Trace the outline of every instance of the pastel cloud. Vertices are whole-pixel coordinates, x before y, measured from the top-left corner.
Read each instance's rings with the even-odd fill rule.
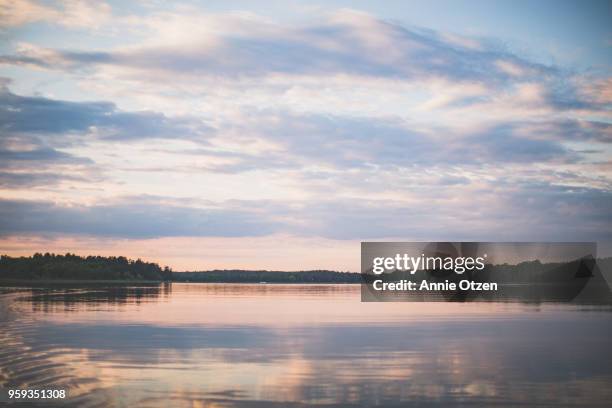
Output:
[[[8,134],[56,134],[65,138],[70,135],[77,137],[83,137],[88,134],[93,133],[102,138],[123,140],[145,138],[188,138],[204,141],[203,136],[213,129],[200,120],[183,118],[168,118],[164,114],[150,111],[128,112],[120,111],[112,102],[72,102],[56,100],[42,97],[25,97],[13,94],[6,87],[0,90],[0,120],[4,132]]]
[[[60,205],[44,201],[0,200],[0,234],[6,236],[36,233],[51,234],[80,234],[92,236],[139,239],[188,236],[199,237],[252,237],[279,234],[320,237],[327,239],[358,240],[366,236],[372,239],[403,237],[420,240],[441,234],[460,240],[493,239],[522,240],[528,239],[553,240],[571,228],[573,239],[586,240],[593,239],[605,241],[612,239],[610,230],[601,229],[601,225],[609,225],[608,212],[612,194],[596,189],[557,187],[539,183],[524,183],[518,190],[516,184],[498,185],[463,185],[462,180],[443,180],[438,185],[440,191],[421,191],[411,197],[407,196],[400,200],[377,199],[375,193],[368,200],[345,199],[296,201],[250,200],[231,200],[223,202],[196,202],[188,203],[161,197],[139,196],[116,199],[111,203],[88,205]],[[529,227],[535,223],[542,226],[537,232]]]
[[[350,75],[411,79],[425,77],[444,77],[455,81],[474,80],[498,83],[520,76],[523,80],[556,73],[556,69],[526,60],[514,55],[498,45],[465,43],[434,31],[409,27],[377,19],[367,14],[350,10],[341,10],[330,14],[317,23],[299,26],[278,24],[252,15],[234,14],[219,15],[162,13],[143,19],[128,19],[118,24],[135,26],[151,38],[139,46],[122,47],[111,50],[84,51],[48,49],[22,43],[16,55],[5,55],[0,61],[8,64],[31,65],[52,69],[76,70],[94,66],[117,66],[143,72],[152,77],[177,73],[184,75],[220,77],[267,76],[278,74],[330,76],[340,73]],[[176,34],[189,32],[189,37]],[[191,27],[195,31],[187,31],[185,27]]]
[[[58,48],[19,38],[1,51],[0,64],[7,78],[0,93],[0,243],[22,242],[42,236],[55,240],[73,240],[78,236],[108,245],[119,240],[141,243],[195,241],[272,244],[276,236],[311,250],[312,240],[348,250],[345,242],[373,239],[555,240],[560,239],[610,240],[612,203],[610,81],[607,76],[578,72],[518,55],[496,39],[465,37],[384,20],[354,10],[338,10],[296,23],[280,22],[251,13],[209,13],[193,8],[178,8],[141,15],[116,15],[102,4],[100,24],[93,24],[88,36],[100,29],[129,39],[127,43]],[[23,1],[6,13],[5,27],[33,26],[42,21],[73,31],[97,7],[91,3],[66,2],[56,6]],[[25,92],[29,78],[44,78],[35,92]]]
[[[61,0],[59,5],[53,6],[38,2],[29,0],[0,0],[0,27],[12,27],[24,25],[37,22],[48,22],[74,28],[87,28],[98,27],[108,21],[111,16],[111,7],[106,3],[102,1],[76,0]]]

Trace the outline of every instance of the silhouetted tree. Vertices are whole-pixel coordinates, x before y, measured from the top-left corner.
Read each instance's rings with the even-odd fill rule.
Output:
[[[91,256],[83,257],[73,254],[67,253],[63,255],[35,253],[32,257],[12,257],[4,255],[0,257],[0,279],[65,279],[88,280],[137,280],[170,281],[172,277],[172,270],[166,266],[162,269],[157,263],[144,262],[139,259],[135,261],[122,257],[113,257]]]

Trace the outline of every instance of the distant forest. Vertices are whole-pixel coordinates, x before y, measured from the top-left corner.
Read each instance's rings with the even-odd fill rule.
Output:
[[[64,255],[46,253],[44,254],[37,253],[30,257],[11,257],[4,255],[0,257],[0,279],[11,280],[130,280],[157,281],[171,281],[173,272],[167,267],[162,268],[158,264],[146,262],[139,260],[131,260],[121,256],[117,257],[88,256],[83,257],[68,253]]]
[[[257,283],[261,282],[272,283],[361,283],[361,276],[359,273],[341,272],[326,270],[318,270],[291,272],[259,270],[255,271],[251,270],[214,270],[212,271],[173,273],[173,280],[177,282],[207,282],[230,283]]]
[[[324,270],[293,272],[230,270],[219,270],[200,272],[174,272],[168,267],[161,267],[157,264],[136,260],[131,260],[125,257],[113,257],[91,256],[83,257],[69,253],[64,255],[46,253],[44,254],[37,253],[30,257],[12,257],[4,255],[0,257],[0,280],[105,280],[146,281],[203,282],[234,282],[257,283],[261,282],[280,283],[360,283],[360,273],[347,273]]]
[[[30,257],[12,257],[4,255],[0,257],[0,280],[98,280],[200,282],[239,283],[360,283],[362,278],[360,273],[340,272],[325,270],[317,270],[293,272],[258,270],[218,270],[195,272],[173,272],[169,267],[161,267],[157,264],[139,260],[132,260],[122,256],[116,257],[89,256],[83,257],[69,253],[64,255],[45,253],[37,253]],[[514,265],[488,265],[486,269],[472,277],[483,282],[494,279],[500,282],[531,282],[540,280],[547,281],[551,279],[582,277],[591,276],[591,268],[572,268],[570,264],[548,263],[541,264],[538,260]],[[597,262],[598,267],[608,280],[612,280],[612,258],[599,258]],[[425,278],[426,271],[421,271],[414,275],[395,273],[388,278],[409,279]],[[473,278],[467,274],[455,278]],[[432,277],[438,276],[434,271]]]

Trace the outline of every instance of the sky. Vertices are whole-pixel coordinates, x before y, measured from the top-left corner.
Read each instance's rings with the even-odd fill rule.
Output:
[[[0,254],[27,255],[37,252],[120,255],[154,261],[181,271],[223,268],[293,270],[314,269],[359,270],[360,241],[612,241],[612,3],[608,1],[327,1],[323,2],[277,1],[136,2],[0,0]]]

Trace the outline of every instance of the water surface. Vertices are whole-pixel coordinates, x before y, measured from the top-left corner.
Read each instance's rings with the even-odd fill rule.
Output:
[[[62,405],[85,406],[204,407],[407,406],[607,406],[612,399],[612,314],[609,308],[554,304],[484,303],[360,303],[360,285],[300,285],[176,284],[171,285],[73,288],[3,289],[0,295],[0,380],[3,388],[66,388],[70,397]]]

